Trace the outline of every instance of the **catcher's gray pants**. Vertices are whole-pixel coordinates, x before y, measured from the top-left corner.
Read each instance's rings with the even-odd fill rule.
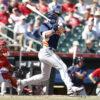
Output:
[[[49,79],[51,70],[52,67],[56,68],[60,73],[61,77],[68,89],[70,89],[72,87],[72,83],[68,75],[67,71],[67,67],[64,63],[53,51],[48,48],[50,47],[44,47],[46,48],[42,48],[39,53],[38,55],[39,59],[41,62],[41,74],[40,74],[33,76],[30,78],[22,80],[22,83],[24,86],[33,84],[34,85],[38,83]]]

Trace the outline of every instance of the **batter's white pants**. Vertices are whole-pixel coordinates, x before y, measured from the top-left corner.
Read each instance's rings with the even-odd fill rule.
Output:
[[[29,85],[35,85],[41,82],[49,79],[51,70],[52,67],[56,68],[60,73],[62,79],[67,87],[67,89],[70,89],[72,87],[72,83],[69,76],[68,75],[67,71],[67,67],[63,61],[51,50],[47,47],[44,48],[43,47],[40,51],[38,55],[39,59],[41,62],[41,74],[35,75],[30,78],[22,80],[21,82],[24,86]]]

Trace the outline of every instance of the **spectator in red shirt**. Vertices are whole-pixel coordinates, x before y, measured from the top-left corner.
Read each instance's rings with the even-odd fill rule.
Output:
[[[97,84],[96,93],[97,96],[100,96],[100,68],[97,68],[97,69],[93,71],[93,72],[89,74],[89,78],[93,83],[94,84],[98,83]],[[94,76],[95,78],[96,76],[99,82],[97,83],[95,79],[94,80]]]
[[[69,0],[65,0],[67,1],[63,4],[62,5],[62,11],[65,12],[71,12],[74,8],[75,5],[71,4],[71,1]]]
[[[0,22],[4,24],[7,24],[8,22],[9,14],[5,12],[4,7],[4,5],[2,4],[0,4]]]
[[[19,11],[25,16],[27,16],[31,14],[33,12],[25,6],[29,3],[31,2],[28,0],[23,0],[22,3],[23,4],[19,6]]]
[[[65,20],[70,22],[68,23],[73,27],[75,27],[79,25],[80,24],[80,20],[78,18],[74,17],[73,13],[74,15],[74,11],[72,10],[69,14],[69,16],[67,16],[66,15]]]
[[[45,4],[45,0],[39,0],[39,2],[36,6],[37,9],[41,12],[45,14],[48,12],[48,5]]]
[[[4,7],[4,5],[2,4],[0,4],[0,24],[1,22],[0,27],[0,32],[3,33],[4,33],[4,25],[1,24],[7,24],[8,22],[9,14],[5,12]]]

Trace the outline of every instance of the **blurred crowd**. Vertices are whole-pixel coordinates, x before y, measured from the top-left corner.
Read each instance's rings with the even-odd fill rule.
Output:
[[[46,4],[46,0],[39,0],[39,2],[37,3],[33,3],[32,0],[21,0],[23,1],[19,3],[17,0],[8,0],[10,1],[4,0],[0,0],[0,33],[5,34],[5,29],[3,24],[2,26],[2,23],[6,25],[12,24],[11,25],[13,26],[13,30],[16,35],[16,42],[17,40],[22,47],[24,45],[23,42],[25,39],[28,46],[27,51],[31,51],[30,47],[31,48],[33,48],[34,43],[33,40],[34,39],[42,40],[41,39],[39,32],[39,28],[41,24],[41,23],[45,22],[40,20],[44,18],[42,18],[34,13],[29,9],[25,6],[28,4],[29,4],[39,10],[41,13],[46,14],[52,10],[58,10],[61,12],[61,16],[59,16],[59,23],[63,23],[65,26],[66,33],[64,34],[71,34],[71,33],[75,27],[80,26],[78,25],[84,26],[84,29],[82,33],[82,39],[85,40],[86,48],[83,49],[86,49],[81,52],[86,53],[100,53],[100,51],[94,51],[92,47],[92,41],[100,39],[100,6],[98,2],[98,0],[93,0],[92,3],[93,4],[88,4],[84,1],[86,0],[77,0],[79,1],[75,4],[72,4],[71,0],[64,0],[64,3],[62,4],[59,3],[58,0],[53,0],[48,4]],[[31,14],[34,15],[36,16],[28,22],[27,23],[27,19]],[[80,45],[78,42],[79,41],[74,41],[73,45]],[[73,46],[70,48],[69,49],[69,53],[72,53],[73,51]],[[1,35],[0,39],[4,38]],[[80,50],[77,50],[78,53],[80,53]],[[100,44],[99,45],[100,47]],[[22,49],[23,51],[23,48]]]

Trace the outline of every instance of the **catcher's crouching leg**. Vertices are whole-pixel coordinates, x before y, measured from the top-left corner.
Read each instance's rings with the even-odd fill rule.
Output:
[[[11,76],[12,75],[8,72],[6,73],[2,73],[3,78],[6,80],[10,80],[13,87],[14,86],[16,89],[17,87],[17,79]]]
[[[15,88],[17,88],[17,79],[11,76],[12,75],[8,72],[6,73],[2,73],[3,78],[6,80],[10,80],[11,81],[11,85]],[[23,91],[25,91],[30,94],[31,92],[32,94],[32,90],[30,89],[24,88]]]

